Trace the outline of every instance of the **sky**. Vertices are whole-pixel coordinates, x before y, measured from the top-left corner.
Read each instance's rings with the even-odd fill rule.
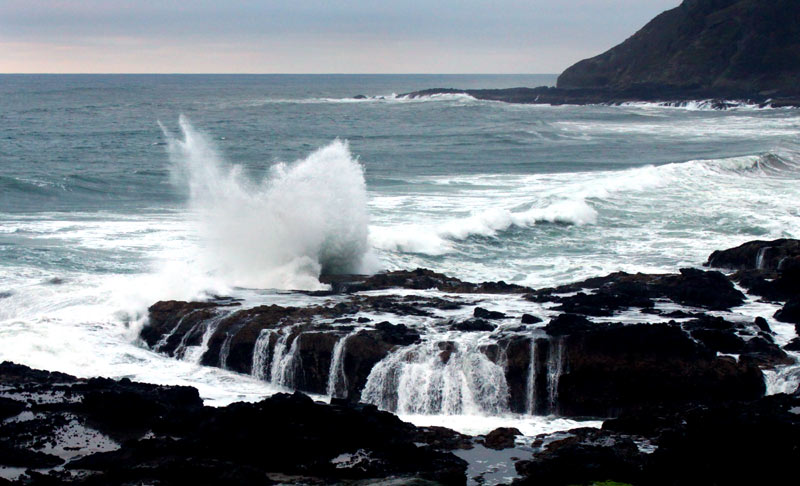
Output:
[[[558,73],[575,62],[600,53],[626,39],[658,13],[677,6],[681,0],[407,0],[401,1],[359,0],[213,0],[0,0],[0,73],[478,73]]]

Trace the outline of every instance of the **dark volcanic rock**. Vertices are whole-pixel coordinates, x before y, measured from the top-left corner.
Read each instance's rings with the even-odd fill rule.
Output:
[[[777,320],[784,322],[792,323],[800,325],[800,297],[796,297],[793,299],[788,301],[783,308],[777,311],[774,316]]]
[[[777,365],[785,365],[794,363],[794,359],[788,356],[782,349],[772,342],[760,337],[756,337],[746,342],[741,352],[741,358],[743,362],[755,364],[763,368],[771,368]]]
[[[489,319],[493,320],[498,319],[504,319],[507,317],[504,313],[496,311],[490,311],[481,307],[475,307],[473,313],[474,317],[481,319]]]
[[[715,251],[709,256],[706,266],[739,270],[777,270],[786,263],[789,258],[800,257],[800,240],[786,239],[779,239],[770,241],[756,240],[745,243],[737,247],[724,250]]]
[[[411,271],[392,271],[369,276],[359,275],[323,275],[319,281],[330,285],[332,293],[349,293],[372,290],[383,290],[391,288],[402,288],[419,290],[436,289],[444,292],[455,293],[465,293],[510,294],[531,292],[530,288],[503,282],[486,282],[477,284],[464,281],[425,269],[418,269]]]
[[[585,281],[553,288],[542,289],[525,296],[530,300],[541,302],[556,302],[560,304],[556,309],[564,312],[596,316],[610,316],[621,310],[633,307],[648,309],[652,307],[654,299],[665,298],[683,305],[701,307],[712,310],[726,310],[744,303],[744,297],[723,274],[715,271],[704,272],[700,269],[681,269],[679,274],[654,275],[650,274],[630,274],[619,272],[603,277],[592,278]],[[591,294],[584,293],[591,289]],[[575,294],[565,296],[559,294]]]
[[[485,436],[483,440],[483,445],[488,448],[498,450],[514,447],[515,445],[515,438],[523,434],[516,428],[501,427],[492,431]]]
[[[452,329],[464,332],[472,332],[491,331],[495,330],[496,326],[490,323],[483,319],[473,318],[453,324],[451,327]]]
[[[530,314],[523,314],[521,317],[521,322],[524,324],[534,324],[542,322],[542,319],[538,317],[534,316]]]
[[[700,401],[718,402],[734,399],[754,399],[764,394],[763,375],[754,363],[716,356],[716,351],[693,341],[677,324],[647,324],[641,325],[595,324],[590,327],[583,327],[557,338],[560,351],[562,373],[557,385],[557,405],[559,414],[571,416],[617,416],[621,411],[646,405]]]
[[[579,62],[562,73],[558,80],[558,88],[602,88],[620,91],[648,85],[654,89],[715,90],[723,97],[759,96],[800,96],[800,4],[793,0],[686,0],[680,6],[659,15],[625,42],[598,56]]]
[[[785,301],[800,295],[800,240],[786,239],[780,239],[771,241],[752,241],[730,249],[713,252],[705,265],[733,269],[739,270],[733,277],[737,281],[751,293],[775,301]]]
[[[792,464],[800,460],[800,415],[796,413],[800,405],[800,397],[796,394],[771,396],[752,401],[734,401],[713,405],[687,405],[675,408],[666,407],[632,410],[615,419],[606,421],[601,430],[580,429],[571,431],[572,436],[552,443],[531,460],[518,463],[516,468],[522,477],[514,481],[514,485],[537,484],[559,485],[588,484],[603,480],[660,486],[675,485],[723,484],[728,485],[779,484],[785,483],[785,471],[756,466],[776,460],[783,464]],[[645,440],[654,451],[648,454],[638,450],[632,439]]]
[[[281,483],[321,484],[371,478],[402,478],[409,482],[418,477],[442,484],[465,485],[466,462],[438,449],[450,449],[466,445],[464,436],[445,429],[422,430],[372,406],[318,403],[301,394],[279,394],[255,404],[236,403],[224,408],[203,407],[194,388],[167,387],[104,379],[81,380],[67,375],[45,373],[4,362],[0,367],[0,398],[20,403],[34,415],[30,420],[0,423],[0,465],[41,469],[27,472],[23,484],[67,484],[108,485],[148,484],[171,485],[196,484],[232,484],[253,485]],[[47,470],[63,463],[65,459],[41,452],[49,444],[58,444],[65,426],[73,429],[69,454],[76,456],[63,469]],[[118,432],[125,428],[124,439],[98,452],[91,444],[101,429]]]
[[[543,452],[538,454],[531,460],[518,462],[515,467],[521,477],[513,482],[514,485],[560,485],[591,484],[596,481],[612,479],[619,482],[633,482],[639,479],[643,456],[631,439],[590,429],[580,429],[572,432],[574,436],[551,443]]]
[[[474,446],[471,437],[440,426],[430,426],[428,427],[420,427],[416,429],[415,441],[426,444],[438,450],[443,450],[472,449]]]
[[[591,331],[599,327],[583,316],[575,314],[562,314],[552,319],[545,327],[545,331],[552,336],[561,336]]]
[[[767,321],[763,317],[759,316],[755,318],[754,323],[760,330],[766,333],[770,334],[774,334]]]

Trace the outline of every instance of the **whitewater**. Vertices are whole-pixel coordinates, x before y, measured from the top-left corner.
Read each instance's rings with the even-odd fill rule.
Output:
[[[0,86],[4,138],[0,147],[0,359],[81,376],[127,377],[146,382],[195,386],[209,405],[257,399],[287,388],[248,376],[198,365],[189,355],[180,361],[155,353],[136,340],[151,304],[166,299],[192,300],[224,295],[242,299],[245,304],[311,305],[312,297],[291,290],[323,290],[320,275],[423,267],[471,281],[501,280],[541,288],[617,271],[672,272],[683,266],[700,266],[712,251],[755,239],[800,238],[800,113],[796,110],[711,110],[700,104],[681,108],[652,105],[565,107],[507,105],[458,96],[408,100],[391,95],[441,84],[442,78],[398,77],[83,77],[28,79],[9,77]],[[475,382],[482,392],[466,401],[457,380],[478,368],[482,378],[500,372],[467,351],[481,343],[464,340],[462,355],[430,377],[424,348],[412,356],[390,358],[410,363],[402,385],[409,390],[398,411],[416,423],[445,425],[469,432],[484,432],[511,423],[528,435],[571,427],[574,422],[554,417],[502,414],[504,391]],[[511,77],[463,77],[445,81],[465,87],[503,87],[538,81]],[[430,414],[425,387],[453,384],[438,413]],[[775,312],[762,303],[750,302],[728,317],[743,320]],[[363,397],[381,404],[379,368]],[[514,309],[519,303],[499,300],[495,311]],[[792,331],[770,321],[787,342]],[[774,377],[773,390],[789,385]],[[329,382],[329,395],[343,384]]]

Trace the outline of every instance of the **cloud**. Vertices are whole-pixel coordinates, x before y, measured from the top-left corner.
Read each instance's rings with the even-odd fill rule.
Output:
[[[0,6],[0,70],[7,72],[557,72],[581,58],[594,54],[623,40],[658,12],[676,5],[676,0],[652,0],[648,3],[628,0],[499,0],[493,1],[461,0],[378,2],[362,0],[271,2],[245,0],[223,1],[155,1],[87,0],[83,1],[5,0]]]

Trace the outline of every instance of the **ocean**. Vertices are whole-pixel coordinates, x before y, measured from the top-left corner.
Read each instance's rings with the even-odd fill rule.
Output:
[[[800,238],[800,110],[738,106],[722,112],[703,104],[596,106],[513,105],[450,94],[410,100],[400,94],[433,87],[496,88],[555,84],[553,75],[0,75],[0,359],[81,376],[102,376],[198,387],[207,404],[222,405],[239,400],[255,400],[283,389],[251,377],[159,355],[136,340],[150,304],[167,299],[194,299],[223,295],[244,299],[245,305],[264,303],[309,305],[314,299],[291,289],[320,290],[319,273],[359,273],[423,267],[470,281],[498,280],[541,288],[614,272],[673,272],[684,266],[701,266],[711,252],[755,239]],[[414,422],[446,425],[474,433],[512,422],[528,435],[573,426],[573,420],[509,415],[498,410],[470,418],[446,414],[406,413]]]

